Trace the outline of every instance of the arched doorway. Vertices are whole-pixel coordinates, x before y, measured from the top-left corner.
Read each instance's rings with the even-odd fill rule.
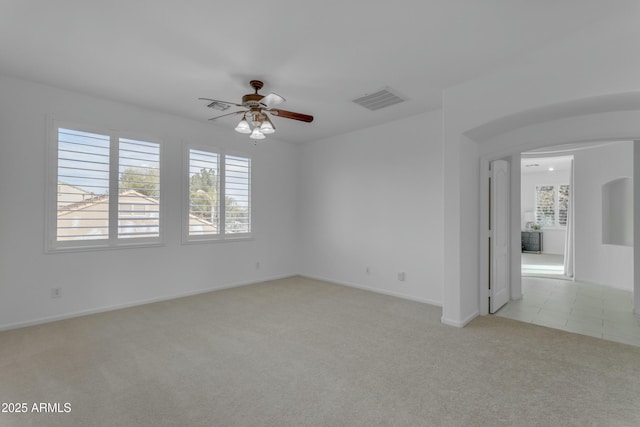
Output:
[[[480,162],[480,224],[486,224],[488,208],[488,187],[487,180],[489,163],[496,159],[507,159],[512,165],[511,200],[519,200],[520,192],[513,189],[520,185],[520,153],[527,150],[537,149],[546,146],[612,141],[617,140],[640,140],[640,111],[610,111],[613,95],[580,101],[573,101],[562,106],[556,105],[504,118],[474,129],[463,134],[478,145]],[[515,299],[521,295],[520,262],[520,211],[512,216],[512,228],[511,273],[512,294]],[[485,242],[485,231],[480,226],[479,265],[480,276],[478,296],[479,314],[488,314],[487,303],[488,293],[487,272],[488,248]],[[634,219],[637,224],[640,217],[640,177],[640,156],[639,143],[634,143]],[[640,278],[634,274],[634,310],[637,315],[640,305]],[[640,271],[640,251],[635,251],[633,262],[635,271]],[[640,247],[640,234],[638,230],[634,232],[633,245]]]
[[[633,248],[632,197],[630,185],[632,178],[634,142],[617,141],[605,143],[589,143],[573,144],[540,150],[522,160],[520,212],[533,209],[534,188],[534,183],[536,190],[555,192],[554,183],[570,182],[578,200],[571,214],[576,233],[568,233],[558,226],[557,212],[549,212],[549,218],[540,218],[539,211],[534,220],[557,220],[545,224],[537,233],[542,243],[542,255],[527,253],[522,255],[522,271],[532,270],[534,274],[523,274],[521,282],[521,298],[510,302],[498,312],[498,316],[581,334],[640,346],[640,326],[633,312]],[[535,266],[525,265],[524,260],[536,259],[544,260],[563,250],[563,242],[553,242],[555,234],[575,236],[575,249],[571,250],[576,271],[576,280],[569,281],[549,273],[545,269],[535,272]],[[556,160],[540,161],[541,152],[550,156],[574,154],[578,160],[575,179],[562,181],[567,171],[542,171],[552,164],[558,166]],[[609,218],[606,208],[613,209],[613,217]]]

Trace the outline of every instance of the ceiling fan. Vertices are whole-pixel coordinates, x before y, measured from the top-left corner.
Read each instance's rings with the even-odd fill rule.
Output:
[[[279,117],[296,120],[309,123],[313,121],[313,116],[275,108],[273,108],[286,100],[282,96],[273,93],[263,96],[257,92],[263,87],[263,82],[258,80],[250,80],[250,85],[256,92],[242,96],[242,104],[207,98],[199,98],[200,100],[209,101],[207,107],[220,111],[225,111],[233,106],[239,107],[243,107],[244,109],[211,118],[208,120],[215,120],[224,117],[235,115],[242,115],[242,119],[235,128],[237,132],[245,134],[250,134],[250,138],[256,140],[264,139],[266,134],[270,134],[275,132],[275,128],[268,114]]]

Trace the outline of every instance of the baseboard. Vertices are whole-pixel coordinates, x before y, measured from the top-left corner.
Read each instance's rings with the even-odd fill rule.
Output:
[[[441,319],[441,322],[446,325],[455,327],[459,328],[463,328],[464,327],[474,319],[479,316],[479,312],[477,311],[471,314],[461,321],[449,319],[444,317],[444,315]]]
[[[220,290],[233,288],[292,277],[296,274],[289,274],[285,275],[269,277],[258,280],[240,282],[207,288],[194,290],[181,293],[124,303],[84,310],[52,316],[49,316],[27,321],[5,324],[0,326],[0,331],[15,329],[63,320],[78,317],[132,307],[196,295]]]
[[[399,298],[423,303],[435,306],[442,307],[442,303],[438,301],[428,299],[390,291],[382,290],[372,287],[358,284],[350,282],[340,281],[319,276],[304,274],[297,274],[301,277],[304,277],[316,280],[319,280],[331,283],[363,290],[370,291],[376,293],[395,297]]]
[[[392,292],[349,282],[339,281],[323,277],[297,273],[269,277],[258,280],[245,281],[199,289],[180,293],[147,299],[77,311],[58,315],[44,317],[31,320],[0,325],[0,331],[15,329],[79,317],[148,304],[196,295],[226,289],[256,284],[273,280],[277,280],[297,276],[304,277],[368,291],[381,294],[441,307],[442,303],[438,301],[413,296],[396,292]]]
[[[516,294],[510,296],[510,301],[514,301],[521,300],[523,299],[523,295],[520,291],[520,293]]]

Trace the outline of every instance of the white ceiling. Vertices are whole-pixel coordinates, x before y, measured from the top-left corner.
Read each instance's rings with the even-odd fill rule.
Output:
[[[594,148],[600,148],[612,145],[628,142],[629,141],[594,141],[592,142],[587,142],[571,143],[541,148],[521,153],[521,174],[527,174],[540,173],[545,172],[566,172],[570,171],[574,153],[583,150],[588,150]],[[548,169],[553,167],[553,171]]]
[[[537,158],[533,157],[521,158],[521,173],[525,174],[559,172],[565,172],[570,171],[572,156],[554,156],[550,157],[541,157]]]
[[[275,118],[278,139],[294,142],[311,141],[440,108],[442,89],[498,68],[533,50],[540,49],[623,10],[627,0],[404,0],[371,2],[278,0],[263,1],[131,0],[0,0],[0,73],[87,93],[206,122],[216,111],[208,110],[198,96],[239,102],[242,95],[250,92],[249,79],[261,79],[266,83],[261,93],[277,92],[288,100],[281,108],[316,116],[311,124]],[[356,98],[390,86],[409,101],[373,112],[350,102]],[[232,130],[238,119],[232,117],[209,123]]]

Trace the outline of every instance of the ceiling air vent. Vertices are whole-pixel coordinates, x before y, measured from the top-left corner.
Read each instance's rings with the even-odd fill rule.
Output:
[[[396,94],[392,92],[390,88],[386,88],[379,91],[353,100],[353,102],[366,108],[373,111],[393,105],[406,101]]]

